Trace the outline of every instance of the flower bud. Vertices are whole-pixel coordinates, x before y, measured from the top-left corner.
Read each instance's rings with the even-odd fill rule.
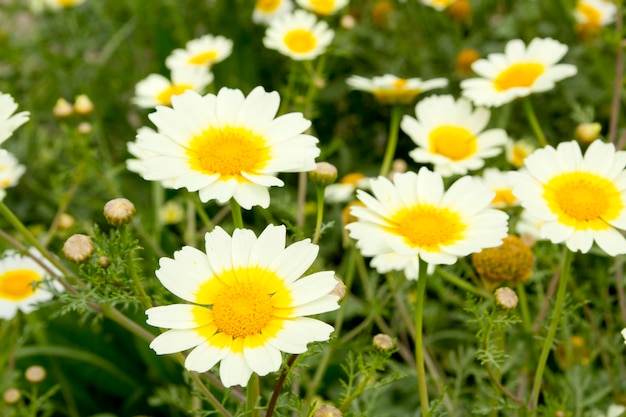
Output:
[[[21,396],[21,394],[19,390],[15,388],[10,388],[4,392],[3,395],[3,400],[7,405],[11,405],[16,403],[20,400]]]
[[[176,224],[180,222],[183,218],[184,214],[183,207],[177,201],[170,200],[165,203],[159,210],[159,217],[162,223],[167,225],[172,224]]]
[[[452,18],[458,22],[463,22],[468,21],[471,15],[472,10],[471,3],[467,0],[457,0],[449,6],[446,11]]]
[[[575,131],[575,135],[578,140],[583,143],[588,144],[592,142],[599,137],[601,130],[602,126],[598,123],[581,123],[576,127]]]
[[[494,293],[496,305],[506,310],[511,310],[517,307],[519,300],[514,290],[508,287],[499,287]]]
[[[64,230],[66,230],[72,227],[76,222],[73,216],[70,215],[66,213],[62,213],[59,217],[58,221],[58,225],[59,229]]]
[[[67,239],[64,244],[62,249],[63,253],[67,259],[75,263],[82,263],[89,259],[94,251],[94,247],[90,237],[83,234],[74,234]]]
[[[105,268],[109,266],[110,265],[110,261],[108,257],[104,256],[100,256],[97,261],[98,266]]]
[[[27,368],[25,372],[25,376],[26,380],[32,383],[38,383],[43,381],[46,377],[46,370],[42,366],[34,365]]]
[[[81,94],[75,97],[74,110],[77,114],[84,115],[90,114],[94,110],[94,106],[92,102],[86,94]]]
[[[79,123],[76,129],[78,133],[86,135],[92,132],[93,128],[91,124],[91,123],[86,122],[83,122]]]
[[[394,340],[387,334],[380,333],[375,335],[373,339],[373,343],[374,347],[382,351],[388,351],[394,348],[395,346]]]
[[[106,202],[103,213],[109,224],[116,227],[123,226],[131,221],[136,211],[134,204],[129,200],[125,198],[117,198]]]
[[[471,75],[473,72],[471,67],[474,62],[480,58],[480,54],[476,49],[467,48],[460,51],[457,55],[455,60],[455,64],[456,70],[459,74],[466,75]]]
[[[63,98],[59,98],[56,102],[52,110],[55,117],[61,118],[65,118],[71,116],[74,111],[73,105]]]
[[[329,163],[325,162],[317,162],[315,170],[309,172],[309,177],[312,182],[317,185],[324,186],[331,184],[336,181],[337,175],[337,168],[333,165]]]
[[[347,14],[346,14],[341,17],[340,22],[341,27],[347,30],[353,29],[356,25],[356,20],[353,15]]]
[[[327,405],[323,405],[319,407],[318,407],[313,414],[313,417],[342,417],[343,415],[341,411],[335,407]]]

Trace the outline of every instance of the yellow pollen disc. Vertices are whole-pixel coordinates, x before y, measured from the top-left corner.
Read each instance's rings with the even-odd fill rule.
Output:
[[[477,141],[473,134],[468,130],[464,128],[450,125],[444,125],[436,128],[430,132],[429,139],[430,152],[434,154],[439,154],[447,157],[455,161],[463,160],[468,158],[475,154],[477,150]]]
[[[192,56],[188,61],[188,63],[194,65],[207,65],[211,63],[216,60],[217,56],[217,52],[215,51],[208,51]]]
[[[402,236],[408,245],[415,248],[419,248],[432,252],[439,251],[441,246],[448,246],[463,238],[466,227],[458,214],[448,209],[435,207],[428,205],[422,205],[400,210],[392,217],[393,229],[393,233]]]
[[[406,85],[408,80],[400,78],[396,80],[393,83],[394,88],[399,89],[403,89]]]
[[[594,26],[599,26],[602,15],[598,10],[591,6],[582,2],[578,2],[576,7],[577,11],[585,16],[587,20],[585,23]]]
[[[335,0],[311,0],[310,2],[314,12],[323,15],[328,15],[332,13],[334,9],[335,5]]]
[[[313,50],[317,46],[317,41],[315,37],[309,30],[301,29],[295,29],[290,31],[285,35],[283,40],[288,49],[296,53],[307,53]]]
[[[253,173],[265,167],[270,158],[270,152],[263,137],[255,134],[245,128],[227,126],[220,128],[213,128],[203,131],[201,135],[194,137],[190,142],[186,152],[189,158],[189,164],[192,169],[209,175],[218,174],[225,177],[234,177],[241,181],[247,181],[241,176],[241,172]]]
[[[41,276],[34,271],[26,269],[19,269],[17,270],[11,270],[0,274],[0,299],[4,299],[14,301],[19,301],[28,298],[34,294],[33,284],[41,280]]]
[[[257,0],[256,3],[256,9],[264,13],[270,13],[276,10],[282,2],[282,0]]]
[[[432,3],[435,5],[448,6],[452,4],[452,3],[457,0],[432,0]]]
[[[493,191],[496,193],[491,203],[491,204],[496,205],[505,205],[509,206],[514,204],[517,200],[513,194],[511,189],[498,189]]]
[[[60,5],[65,7],[74,5],[76,2],[76,0],[57,0]]]
[[[346,184],[355,185],[361,180],[365,178],[365,175],[364,175],[360,173],[351,173],[346,175],[341,179],[340,183],[342,184]]]
[[[525,148],[518,146],[514,146],[512,150],[512,160],[511,162],[514,166],[519,167],[523,166],[525,158],[529,155],[529,152]]]
[[[574,228],[584,230],[590,229],[601,230],[611,227],[607,223],[620,215],[624,208],[620,193],[613,183],[605,178],[586,172],[572,172],[559,175],[549,180],[544,186],[543,196],[552,212],[558,216],[558,221]]]
[[[184,91],[189,90],[194,88],[188,84],[173,84],[164,90],[156,96],[157,101],[163,105],[171,105],[171,97],[182,94]]]
[[[494,86],[497,91],[504,91],[512,88],[521,87],[531,87],[540,75],[544,73],[545,69],[544,64],[529,62],[527,63],[516,63],[500,73],[494,80]]]

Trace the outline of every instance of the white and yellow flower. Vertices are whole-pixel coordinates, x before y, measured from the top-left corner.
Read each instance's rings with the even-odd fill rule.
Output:
[[[159,139],[159,134],[154,129],[147,127],[138,128],[136,141],[127,143],[127,150],[134,158],[126,159],[126,168],[130,171],[144,177],[147,171],[143,164],[144,160],[160,156],[158,153],[144,149],[150,147],[150,141]],[[174,180],[170,179],[161,181],[161,185],[165,188],[172,189],[173,187]],[[142,145],[142,143],[147,143],[147,145]]]
[[[7,251],[0,260],[0,319],[11,319],[16,315],[18,310],[28,313],[37,309],[38,303],[52,299],[54,295],[53,290],[61,290],[62,288],[56,281],[50,280],[50,273],[31,257],[14,251]],[[39,252],[31,249],[31,254],[41,261],[53,273],[60,275],[59,271],[47,261],[43,257]]]
[[[542,237],[550,240],[554,243],[564,242],[571,251],[589,252],[594,240],[600,248],[611,256],[626,253],[626,239],[617,229],[626,230],[626,151],[616,151],[613,145],[596,140],[589,147],[583,156],[577,141],[563,142],[555,148],[549,146],[537,150],[525,159],[525,170],[511,173],[511,178],[514,188],[513,194],[520,200],[522,206],[533,216],[543,221],[540,231]]]
[[[604,0],[578,0],[574,12],[574,16],[577,23],[577,29],[580,31],[590,31],[597,30],[614,22],[617,11],[617,6],[612,2]]]
[[[167,67],[173,71],[178,68],[183,67],[192,67],[206,69],[210,68],[211,66],[224,60],[232,53],[233,41],[222,36],[216,36],[208,34],[199,38],[191,40],[187,42],[184,49],[176,49],[167,57],[165,62]]]
[[[296,0],[297,4],[301,7],[310,11],[318,15],[326,16],[334,14],[341,9],[348,5],[349,0]]]
[[[256,0],[256,1],[252,16],[253,22],[258,23],[267,24],[277,17],[292,11],[293,7],[293,2],[290,0]]]
[[[458,0],[421,0],[421,3],[425,5],[429,6],[437,10],[438,11],[442,11],[446,9]]]
[[[30,8],[35,12],[41,12],[45,10],[51,10],[56,11],[76,7],[84,3],[87,0],[30,0]]]
[[[18,160],[10,153],[4,149],[0,149],[0,201],[2,201],[6,195],[6,188],[12,187],[16,185],[26,169],[23,165],[19,164]]]
[[[8,94],[0,93],[0,145],[12,135],[14,131],[29,120],[29,112],[25,111],[14,114],[18,107],[18,106],[12,96]]]
[[[334,38],[334,31],[330,29],[327,23],[323,21],[319,21],[314,15],[303,10],[296,10],[295,12],[283,14],[270,22],[265,34],[263,41],[265,47],[276,50],[280,53],[294,60],[312,60],[324,53]]]
[[[514,206],[519,205],[519,202],[512,192],[513,187],[509,179],[509,172],[503,172],[496,168],[486,168],[483,172],[481,177],[477,177],[487,188],[495,193],[495,195],[491,203],[491,207],[502,209]]]
[[[142,108],[154,108],[157,106],[170,106],[172,97],[179,95],[188,90],[190,90],[200,93],[213,81],[213,74],[205,68],[189,67],[177,67],[171,71],[171,80],[159,74],[152,74],[136,84],[135,89],[135,96],[131,101],[136,105]]]
[[[479,59],[472,64],[472,70],[481,77],[462,80],[463,96],[468,98],[478,105],[499,106],[530,94],[548,91],[554,88],[555,83],[576,74],[578,69],[572,64],[557,64],[564,56],[568,50],[568,46],[550,38],[534,38],[527,46],[519,39],[512,40],[507,43],[504,54],[500,53],[489,54],[486,59]]]
[[[206,253],[191,247],[185,247],[174,254],[174,259],[162,258],[156,276],[170,292],[193,304],[177,304],[147,309],[147,323],[154,326],[171,329],[156,337],[150,346],[158,354],[168,354],[194,348],[185,359],[185,367],[191,371],[206,372],[220,362],[220,379],[225,386],[246,385],[253,372],[261,376],[278,370],[282,362],[281,352],[296,354],[305,353],[308,342],[327,341],[333,328],[324,322],[304,316],[336,310],[338,306],[338,297],[329,293],[335,288],[336,282],[333,271],[318,272],[301,278],[318,255],[318,247],[307,239],[285,247],[286,227],[269,225],[258,237],[250,230],[236,229],[231,237],[219,226],[206,235]]]
[[[417,174],[413,172],[399,173],[394,176],[393,182],[382,176],[370,181],[373,196],[361,190],[357,190],[357,197],[364,203],[365,207],[354,206],[350,212],[359,220],[346,226],[364,256],[373,256],[371,264],[380,274],[395,270],[403,270],[408,279],[418,279],[418,259],[431,265],[452,264],[459,258],[486,248],[500,245],[507,234],[507,215],[503,211],[488,208],[495,195],[479,182],[468,176],[460,178],[445,192],[441,175],[422,167]]]
[[[257,87],[246,97],[240,90],[223,88],[216,94],[201,96],[191,90],[172,98],[172,107],[159,107],[149,117],[158,129],[158,133],[138,133],[136,145],[148,153],[143,160],[143,177],[148,180],[171,181],[174,188],[187,188],[190,192],[199,191],[200,199],[204,202],[215,200],[223,204],[233,198],[246,210],[257,204],[265,208],[269,206],[269,196],[268,187],[284,185],[283,181],[276,177],[277,172],[302,172],[314,170],[316,166],[315,159],[320,153],[317,138],[303,133],[312,125],[301,113],[290,113],[275,118],[281,100],[277,92],[267,92],[261,87]]]
[[[505,147],[505,154],[507,161],[511,164],[516,168],[520,168],[523,167],[525,158],[536,150],[536,146],[528,140],[524,140],[524,139],[516,141],[508,137]]]
[[[417,119],[407,115],[403,116],[401,123],[401,129],[419,146],[408,154],[417,162],[424,163],[433,163],[435,171],[446,177],[456,174],[464,175],[470,170],[476,170],[484,166],[484,159],[495,156],[501,153],[508,137],[503,129],[491,129],[484,131],[490,117],[490,111],[485,108],[478,108],[473,110],[470,102],[462,98],[455,101],[451,95],[428,97],[418,103],[415,108]]]
[[[623,339],[624,337],[625,343],[626,345],[626,328],[624,328],[621,332]]]
[[[325,202],[330,203],[346,203],[354,200],[355,192],[357,188],[364,189],[368,189],[370,179],[361,173],[356,172],[345,175],[338,183],[328,185],[324,190],[324,194]]]
[[[438,88],[445,88],[448,84],[448,80],[444,78],[437,78],[424,81],[419,78],[400,78],[394,75],[388,74],[383,75],[371,78],[371,79],[359,76],[350,76],[345,82],[354,89],[372,93],[379,102],[386,104],[409,104],[413,102],[417,96],[423,92]]]

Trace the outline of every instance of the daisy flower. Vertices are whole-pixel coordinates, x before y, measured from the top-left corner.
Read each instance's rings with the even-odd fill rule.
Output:
[[[318,247],[307,239],[285,247],[286,227],[269,225],[258,237],[250,230],[236,229],[231,237],[219,226],[206,235],[206,253],[191,247],[185,247],[174,254],[174,259],[162,258],[156,276],[167,289],[179,297],[193,304],[177,304],[151,308],[146,311],[149,325],[170,329],[154,339],[150,346],[157,354],[168,354],[195,348],[186,356],[185,367],[191,371],[206,372],[221,362],[219,372],[222,383],[227,387],[235,385],[245,386],[253,372],[261,376],[278,370],[282,362],[281,352],[296,354],[305,353],[308,343],[328,340],[333,328],[328,324],[305,316],[336,310],[338,306],[338,297],[329,293],[335,288],[336,282],[333,271],[319,272],[300,278],[311,265],[318,254]]]
[[[568,50],[567,46],[553,39],[547,38],[534,38],[527,47],[520,39],[511,40],[507,43],[504,54],[498,53],[489,54],[486,59],[479,59],[472,64],[472,69],[482,78],[472,78],[461,81],[464,96],[470,99],[477,105],[500,106],[519,97],[524,97],[534,93],[544,92],[553,89],[556,82],[577,74],[577,68],[573,65],[556,63],[561,60]]]
[[[31,0],[30,3],[31,10],[36,12],[40,12],[45,9],[54,10],[58,10],[71,8],[76,7],[84,3],[87,0]]]
[[[299,113],[291,113],[275,118],[281,100],[277,92],[268,93],[261,87],[256,87],[246,98],[240,90],[223,88],[216,94],[202,96],[190,90],[172,99],[172,107],[160,107],[148,116],[158,129],[158,134],[139,132],[136,144],[148,153],[143,161],[143,176],[146,180],[173,181],[172,186],[177,189],[184,187],[193,192],[198,190],[201,201],[206,202],[214,199],[223,204],[232,198],[242,207],[248,209],[257,204],[266,209],[269,205],[268,187],[285,185],[275,174],[279,172],[302,172],[314,170],[316,166],[315,159],[320,153],[315,137],[303,134],[312,124]]]
[[[54,294],[44,284],[44,280],[49,278],[49,272],[29,256],[23,255],[13,251],[7,251],[0,261],[0,319],[12,319],[20,309],[24,314],[36,310],[38,303],[52,299]],[[59,275],[59,271],[46,261],[39,252],[31,249],[31,254],[44,263],[48,269]],[[56,281],[49,281],[50,286],[57,290],[63,289]]]
[[[511,173],[511,178],[514,188],[513,193],[520,201],[522,206],[533,216],[543,221],[540,231],[541,236],[555,243],[564,242],[571,251],[589,252],[594,240],[600,248],[611,256],[626,253],[626,239],[617,229],[626,230],[626,151],[616,151],[613,145],[596,139],[583,155],[577,141],[561,142],[556,149],[551,146],[539,149],[525,159],[525,170]]]
[[[389,74],[384,75],[371,78],[371,79],[359,76],[351,76],[345,82],[354,89],[372,93],[379,102],[386,104],[411,104],[420,93],[437,88],[442,88],[448,86],[448,80],[444,78],[437,78],[425,81],[418,78],[411,78],[405,79]]]
[[[625,340],[625,344],[626,342],[626,328],[624,328],[621,332],[622,336]]]
[[[519,204],[516,197],[512,194],[512,185],[509,179],[509,172],[503,172],[496,168],[486,168],[483,172],[481,177],[476,178],[482,181],[487,188],[495,193],[495,195],[491,203],[491,207],[501,209],[511,207]]]
[[[335,13],[339,10],[346,6],[349,2],[349,0],[296,0],[297,4],[303,8],[308,10],[319,15],[326,16],[331,15]]]
[[[528,140],[521,140],[515,141],[509,138],[508,137],[505,147],[505,154],[507,161],[511,164],[516,168],[520,168],[524,165],[524,161],[526,157],[536,150],[536,146]]]
[[[324,198],[327,203],[345,203],[353,200],[355,191],[358,187],[363,189],[369,187],[369,179],[361,173],[351,173],[346,175],[337,183],[328,185],[324,191]]]
[[[457,1],[455,0],[421,0],[421,3],[437,10],[438,11],[442,11],[449,7],[451,5]]]
[[[205,68],[191,67],[177,67],[172,70],[171,75],[171,81],[165,77],[159,74],[152,74],[135,85],[135,97],[131,100],[137,106],[143,108],[154,108],[157,106],[170,106],[172,97],[179,95],[188,90],[202,92],[213,80],[213,74]]]
[[[433,163],[435,171],[446,177],[456,174],[465,174],[470,170],[475,170],[483,167],[485,158],[493,157],[501,153],[507,139],[506,131],[499,129],[484,130],[490,118],[490,111],[485,108],[478,108],[473,110],[470,102],[462,98],[456,101],[449,95],[443,96],[431,96],[419,102],[415,108],[417,119],[407,115],[403,116],[401,123],[401,129],[419,146],[408,154],[417,162],[424,163]]]
[[[14,114],[18,106],[11,95],[0,93],[0,144],[7,140],[13,133],[14,131],[29,120],[29,112],[25,111]]]
[[[193,67],[205,69],[210,68],[213,64],[221,62],[231,54],[233,45],[233,41],[222,36],[216,36],[208,34],[199,38],[191,40],[187,42],[184,49],[175,49],[166,59],[166,66],[172,71],[180,67]]]
[[[458,257],[462,257],[486,248],[498,246],[507,235],[507,214],[499,210],[488,208],[495,195],[483,185],[469,176],[460,178],[445,192],[442,176],[423,167],[418,173],[410,172],[396,174],[392,181],[382,176],[369,182],[374,196],[357,189],[357,196],[366,207],[352,207],[352,214],[359,220],[346,226],[364,256],[373,256],[371,264],[380,274],[395,270],[403,270],[408,279],[418,279],[418,260],[434,265],[455,263]]]
[[[617,6],[609,1],[601,0],[578,0],[575,7],[574,14],[577,24],[577,30],[584,32],[589,31],[597,30],[604,26],[611,24],[615,20],[615,16],[617,11]]]
[[[140,127],[137,132],[137,140],[134,142],[127,142],[127,151],[136,158],[126,159],[126,168],[130,171],[138,174],[143,177],[147,173],[147,169],[143,165],[144,160],[159,156],[159,154],[145,149],[142,143],[149,143],[153,140],[158,140],[159,136],[158,132],[148,127]],[[172,189],[174,180],[161,180],[161,185],[165,188]]]
[[[18,160],[10,153],[4,149],[0,149],[0,201],[2,201],[6,195],[5,189],[17,185],[20,178],[24,173],[26,169],[23,165],[19,164]]]
[[[277,17],[290,12],[293,8],[293,2],[290,0],[256,0],[256,1],[252,16],[253,22],[267,24]]]
[[[294,60],[311,60],[323,54],[332,41],[334,36],[334,31],[330,29],[327,23],[323,21],[318,21],[315,15],[309,13],[303,10],[297,10],[292,13],[288,13],[274,19],[270,22],[264,37],[263,42],[265,47],[276,50],[282,54]]]

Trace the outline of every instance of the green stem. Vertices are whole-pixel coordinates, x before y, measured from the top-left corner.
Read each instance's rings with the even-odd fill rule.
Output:
[[[491,299],[492,295],[486,291],[479,288],[471,284],[467,281],[462,279],[456,275],[438,266],[436,269],[436,273],[441,277],[454,285],[467,291],[468,292],[485,299]]]
[[[188,373],[201,393],[202,392],[205,397],[215,408],[215,410],[219,412],[221,416],[228,417],[232,417],[232,415],[209,390],[206,386],[200,379],[197,373],[190,370]]]
[[[396,105],[391,107],[391,111],[389,131],[386,149],[380,171],[380,176],[385,176],[389,173],[393,159],[395,155],[398,140],[398,136],[401,117],[401,107]]]
[[[145,291],[145,290],[136,269],[134,258],[134,250],[130,250],[127,257],[128,269],[134,284],[138,295],[142,303],[146,309],[153,308],[152,301]]]
[[[253,373],[249,382],[246,392],[246,407],[247,415],[252,415],[250,416],[256,417],[258,413],[255,408],[257,399],[259,396],[259,376],[255,373]]]
[[[202,222],[207,231],[211,231],[214,229],[214,225],[210,218],[207,214],[205,210],[202,202],[200,201],[198,193],[193,193],[192,200],[196,208],[196,211]]]
[[[313,244],[318,244],[321,233],[323,219],[324,209],[324,194],[325,186],[317,185],[316,188],[317,205],[317,209],[316,224],[314,234],[312,241]]]
[[[531,416],[537,415],[537,405],[541,388],[542,379],[546,364],[559,323],[562,310],[563,309],[570,269],[574,253],[565,248],[562,257],[562,262],[561,271],[554,309],[548,333],[544,342],[535,374],[529,406],[531,410]]]
[[[532,334],[532,327],[528,304],[527,296],[524,285],[521,284],[517,286],[517,293],[519,297],[519,304],[521,312],[522,323],[524,330],[526,334]]]
[[[538,121],[531,102],[529,97],[524,97],[522,101],[525,113],[537,139],[541,147],[544,147],[548,145],[548,143]]]
[[[240,205],[232,198],[231,197],[230,204],[232,217],[235,228],[243,229],[244,228],[243,224],[242,213]]]
[[[424,363],[423,346],[423,311],[427,274],[427,263],[419,259],[419,273],[417,283],[417,291],[414,314],[415,332],[415,356],[418,380],[420,403],[422,413],[422,417],[427,417],[429,413],[429,404]]]

